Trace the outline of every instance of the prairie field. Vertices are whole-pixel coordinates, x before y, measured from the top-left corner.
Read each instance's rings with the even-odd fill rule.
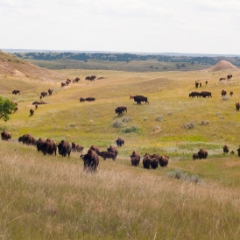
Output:
[[[0,141],[1,196],[0,207],[0,235],[2,239],[239,239],[240,233],[240,158],[236,155],[239,144],[240,114],[235,107],[235,103],[239,102],[240,90],[240,71],[231,71],[233,78],[227,81],[219,81],[219,77],[226,77],[229,71],[225,70],[214,72],[200,71],[176,72],[130,72],[106,70],[63,69],[56,72],[66,76],[72,80],[79,76],[81,80],[66,87],[61,87],[61,81],[54,79],[46,81],[20,76],[0,75],[0,95],[18,103],[18,111],[11,116],[9,121],[0,123],[0,130],[6,129],[13,135],[9,142]],[[116,161],[100,159],[97,173],[91,174],[83,172],[83,164],[79,153],[72,153],[68,159],[58,156],[45,156],[34,147],[20,144],[17,138],[29,132],[36,138],[51,138],[58,142],[64,139],[84,146],[84,153],[93,144],[98,145],[102,151],[111,145],[116,145],[115,140],[119,137],[124,138],[126,144],[118,148],[119,153]],[[142,163],[137,167],[131,167],[129,156],[134,149],[143,155],[147,152],[170,156],[168,167],[147,170],[142,167]],[[32,117],[28,111],[35,106],[31,103],[38,100],[41,92],[53,88],[53,95],[41,99],[48,104],[40,104]],[[209,155],[206,160],[192,161],[192,155],[201,148],[207,149]],[[212,93],[212,98],[190,98],[188,94],[194,91],[208,91]],[[142,95],[147,96],[150,104],[137,105],[129,95]],[[115,113],[115,108],[122,105],[127,106],[127,112],[120,116]],[[222,147],[226,143],[235,154],[223,154]],[[92,81],[84,80],[87,75],[95,75],[104,79]],[[80,97],[93,97],[97,100],[93,102],[79,102]],[[21,95],[11,95],[12,89],[21,89]],[[201,88],[195,89],[195,80],[203,83]],[[220,95],[224,88],[228,93],[225,98]],[[233,90],[233,96],[228,94]]]

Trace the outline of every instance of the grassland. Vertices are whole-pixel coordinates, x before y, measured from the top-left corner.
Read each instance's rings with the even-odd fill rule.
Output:
[[[238,190],[240,186],[240,162],[235,150],[239,147],[238,132],[240,125],[239,113],[235,109],[235,102],[239,101],[240,87],[240,72],[233,72],[233,78],[227,82],[218,82],[219,78],[227,75],[228,71],[210,72],[199,71],[185,72],[146,72],[142,73],[117,71],[65,69],[59,72],[71,78],[80,77],[81,81],[64,88],[60,88],[60,81],[39,81],[35,79],[10,77],[6,75],[0,77],[0,95],[19,103],[19,109],[8,122],[1,122],[0,129],[7,129],[12,133],[13,141],[0,143],[1,195],[0,236],[4,239],[239,239],[240,201]],[[101,159],[97,174],[87,174],[82,171],[83,165],[78,154],[73,153],[68,160],[57,156],[44,156],[33,147],[24,146],[17,142],[17,137],[29,132],[36,137],[52,138],[57,141],[64,139],[81,144],[87,149],[92,143],[98,145],[104,150],[120,136],[124,138],[126,143],[119,151],[119,156],[115,162]],[[155,170],[144,170],[141,165],[136,168],[130,167],[129,154],[134,150],[144,152],[166,154],[170,156],[169,167]],[[29,109],[33,107],[32,102],[39,99],[40,92],[53,87],[53,95],[42,99],[48,103],[40,106],[33,116],[29,117]],[[194,83],[197,79],[204,84],[198,91],[212,91],[213,98],[189,99],[188,94],[196,89]],[[202,161],[191,161],[191,155],[203,146],[209,153],[209,159]],[[142,94],[148,97],[150,104],[137,105],[129,98],[130,94]],[[197,176],[201,181],[197,184],[188,178],[178,179],[169,177],[178,169],[189,176]],[[119,118],[113,109],[121,105],[127,106],[128,112]],[[235,151],[235,155],[223,155],[221,150],[225,142]],[[105,79],[92,82],[84,81],[85,76],[94,74]],[[220,93],[222,89],[234,92],[233,96],[223,100]],[[97,101],[80,103],[79,97],[95,97]],[[11,95],[13,88],[21,89],[21,95]]]

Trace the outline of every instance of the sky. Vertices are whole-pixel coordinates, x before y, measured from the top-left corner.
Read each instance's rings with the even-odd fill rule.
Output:
[[[151,53],[162,53],[166,52],[187,53],[230,54],[240,54],[240,0],[0,0],[0,49],[20,49],[92,51]]]

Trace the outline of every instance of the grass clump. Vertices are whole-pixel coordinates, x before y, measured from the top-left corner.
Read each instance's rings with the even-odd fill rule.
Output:
[[[155,121],[159,121],[162,122],[163,120],[163,116],[159,115],[161,116],[158,116],[155,120]]]
[[[121,128],[125,126],[125,125],[122,121],[117,119],[117,120],[114,121],[112,125],[114,128]]]
[[[137,125],[133,125],[135,126],[128,127],[124,129],[123,128],[123,133],[135,133],[140,134],[141,128]]]
[[[199,125],[208,125],[209,124],[209,120],[204,120],[200,121]]]
[[[183,124],[183,128],[187,129],[191,129],[195,127],[195,125],[193,121],[189,121],[191,122],[186,122],[188,123]]]
[[[190,182],[194,183],[199,184],[203,183],[203,180],[197,175],[191,175],[178,169],[175,170],[167,173],[167,176],[173,178],[177,179],[181,179],[181,180]]]

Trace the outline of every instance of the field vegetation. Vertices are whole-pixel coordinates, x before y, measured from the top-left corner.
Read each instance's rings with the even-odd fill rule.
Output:
[[[72,83],[66,87],[60,87],[61,80],[57,79],[42,81],[34,78],[10,76],[5,74],[0,76],[0,95],[18,103],[18,111],[12,115],[9,121],[0,123],[0,130],[7,129],[12,135],[11,142],[0,141],[1,194],[0,235],[3,239],[239,239],[240,201],[238,190],[240,186],[240,162],[235,150],[240,146],[238,130],[240,126],[239,112],[235,110],[235,103],[239,101],[240,89],[240,71],[231,72],[234,77],[228,81],[219,81],[219,77],[226,77],[228,70],[213,72],[199,71],[177,72],[130,72],[106,70],[94,70],[64,69],[57,72],[73,80],[77,77],[81,79],[79,83]],[[111,145],[115,145],[115,140],[119,137],[125,138],[125,145],[119,149],[119,155],[115,161],[100,159],[100,163],[96,174],[83,173],[83,164],[77,153],[72,153],[69,159],[58,156],[44,156],[32,146],[26,146],[18,143],[17,138],[29,132],[36,138],[51,138],[58,142],[64,139],[75,142],[85,147],[84,153],[94,143],[104,150]],[[139,167],[131,167],[129,156],[135,149],[143,155],[147,152],[170,156],[170,161],[167,167],[154,170],[143,169],[141,162]],[[29,114],[30,108],[34,108],[32,102],[39,101],[40,92],[53,88],[53,95],[41,99],[47,103],[38,107],[33,116]],[[207,160],[193,161],[192,154],[201,148],[208,150],[209,156]],[[187,95],[193,91],[211,91],[213,98],[191,98]],[[149,104],[138,105],[128,97],[134,95],[141,94],[149,98]],[[235,155],[223,154],[222,147],[226,143],[235,151]],[[127,106],[127,112],[120,116],[115,113],[115,108],[122,105]],[[80,97],[96,97],[96,102],[79,102]],[[83,80],[89,75],[95,75],[104,79],[92,81]],[[227,90],[229,98],[222,100],[221,89]],[[21,95],[11,95],[12,89],[21,89]],[[203,87],[195,89],[195,81],[201,82]],[[233,97],[229,96],[229,91],[233,91]]]

